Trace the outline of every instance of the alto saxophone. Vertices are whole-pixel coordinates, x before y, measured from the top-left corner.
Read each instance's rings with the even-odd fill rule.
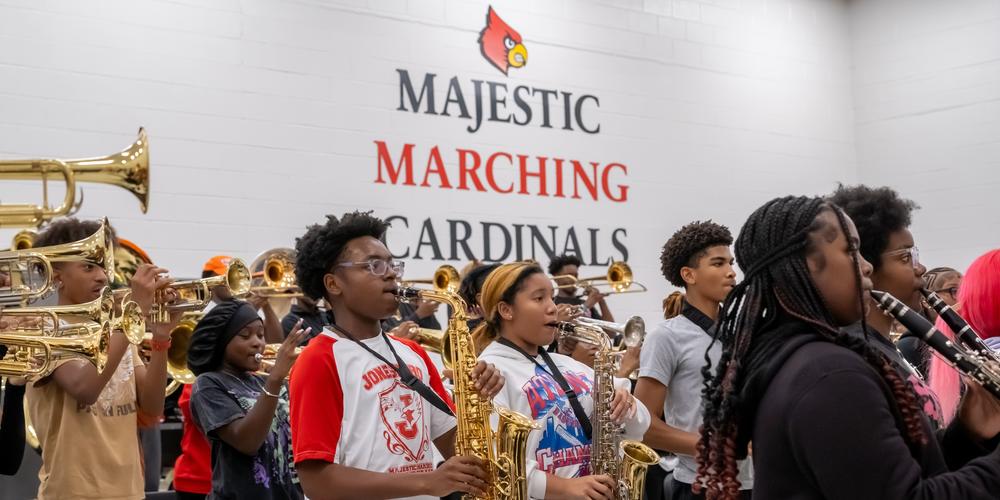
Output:
[[[481,397],[474,387],[471,374],[477,362],[477,353],[467,322],[467,307],[465,301],[456,293],[443,289],[428,290],[401,286],[394,292],[400,301],[407,302],[417,299],[429,300],[446,304],[452,309],[446,332],[447,341],[443,357],[450,360],[454,380],[453,393],[457,412],[456,451],[457,455],[478,457],[484,464],[489,478],[484,496],[475,498],[483,500],[527,500],[526,461],[526,448],[529,432],[536,428],[534,422],[524,415],[505,408],[494,407],[491,401]],[[494,410],[499,414],[499,423],[495,432],[491,427],[491,416]]]
[[[639,441],[622,439],[623,427],[611,420],[611,407],[615,391],[614,378],[622,352],[613,352],[609,337],[597,326],[578,321],[559,323],[559,336],[598,346],[593,368],[595,380],[593,389],[594,409],[592,424],[591,457],[590,461],[592,474],[609,476],[617,482],[616,500],[642,500],[646,471],[649,466],[657,464],[660,458],[654,450]]]

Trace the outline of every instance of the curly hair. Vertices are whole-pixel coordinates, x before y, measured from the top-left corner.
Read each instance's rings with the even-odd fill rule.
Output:
[[[842,208],[855,224],[861,241],[860,254],[873,265],[875,272],[881,268],[881,257],[887,247],[890,234],[908,228],[911,224],[911,212],[919,207],[914,201],[900,197],[896,191],[888,187],[873,188],[865,185],[845,186],[841,184],[829,198],[830,202]]]
[[[476,296],[480,293],[484,283],[490,272],[501,266],[501,264],[490,264],[488,265],[481,265],[474,268],[467,272],[461,281],[458,293],[469,306],[477,305]]]
[[[80,220],[74,217],[64,217],[55,220],[49,224],[38,234],[33,243],[33,247],[43,247],[68,243],[81,240],[92,235],[100,229],[101,225],[101,221],[97,220]],[[111,228],[112,235],[116,237],[115,230]]]
[[[912,387],[883,354],[869,343],[837,328],[812,278],[805,256],[815,250],[812,234],[826,227],[818,215],[832,209],[842,232],[847,230],[848,221],[842,211],[821,198],[785,197],[772,200],[756,210],[746,221],[735,244],[736,259],[745,271],[745,278],[727,297],[713,342],[721,343],[722,351],[713,377],[710,358],[706,352],[707,365],[701,370],[705,379],[703,394],[704,419],[697,448],[698,475],[693,488],[710,500],[739,498],[738,459],[745,457],[757,409],[769,382],[766,375],[775,369],[769,365],[777,358],[781,349],[803,338],[802,324],[809,325],[821,341],[831,342],[854,352],[872,367],[886,383],[892,395],[890,402],[898,410],[897,425],[908,442],[915,445],[927,444],[927,437],[922,426],[922,411]],[[864,305],[860,269],[856,259],[855,282],[859,311]],[[868,328],[862,317],[862,329]]]
[[[323,278],[340,258],[348,242],[356,238],[367,236],[382,240],[390,224],[366,212],[356,211],[344,214],[340,219],[333,215],[327,215],[326,224],[316,224],[309,227],[304,235],[296,240],[296,250],[297,254],[295,267],[296,277],[304,293],[311,298],[317,300],[327,297]]]
[[[697,221],[687,224],[673,234],[663,247],[660,258],[662,275],[673,285],[679,287],[687,287],[681,275],[681,268],[686,267],[696,267],[698,261],[708,248],[720,245],[730,246],[734,240],[729,228],[709,221]]]
[[[582,266],[582,261],[578,256],[571,254],[563,254],[552,258],[548,266],[548,271],[550,275],[556,275],[560,269],[567,265],[574,265],[578,267]]]

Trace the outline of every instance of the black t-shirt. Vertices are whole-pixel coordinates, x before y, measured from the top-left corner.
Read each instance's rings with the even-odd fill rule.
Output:
[[[287,386],[283,386],[270,430],[260,449],[253,456],[245,455],[220,439],[216,432],[220,428],[246,415],[257,401],[258,397],[262,397],[263,377],[256,375],[238,376],[219,371],[206,373],[198,376],[193,388],[190,405],[193,418],[210,440],[212,455],[212,492],[209,498],[226,499],[252,499],[297,500],[303,498],[294,469]]]
[[[308,336],[300,342],[300,346],[304,346],[313,338],[320,334],[326,326],[333,323],[333,317],[332,312],[319,310],[320,309],[311,310],[304,308],[297,304],[293,304],[288,312],[281,321],[281,325],[285,336],[287,337],[299,319],[303,320],[302,329],[312,328]]]

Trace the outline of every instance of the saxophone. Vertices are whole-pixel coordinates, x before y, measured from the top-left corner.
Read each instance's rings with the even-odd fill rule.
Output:
[[[594,407],[590,462],[592,474],[609,476],[617,482],[616,500],[642,500],[646,471],[649,466],[657,464],[659,456],[653,449],[638,441],[622,439],[623,427],[611,420],[611,404],[615,393],[614,378],[622,353],[613,351],[608,337],[601,328],[595,325],[577,321],[559,323],[560,338],[568,338],[598,346],[593,368],[595,380],[593,390]]]
[[[474,388],[471,374],[477,362],[477,353],[467,322],[466,303],[458,294],[444,289],[427,290],[401,286],[394,292],[400,301],[407,302],[417,299],[429,300],[449,305],[452,310],[446,332],[447,342],[443,358],[452,366],[454,382],[453,393],[457,411],[456,450],[457,455],[478,457],[484,464],[489,478],[484,497],[474,497],[483,500],[527,500],[526,448],[529,432],[537,427],[534,422],[524,415],[505,408],[494,407],[491,401],[482,398]],[[492,431],[490,418],[494,410],[499,414],[499,421],[496,431]]]

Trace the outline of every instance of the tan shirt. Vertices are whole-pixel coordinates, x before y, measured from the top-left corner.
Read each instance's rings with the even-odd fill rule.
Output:
[[[38,500],[52,500],[78,498],[111,500],[144,498],[143,475],[137,431],[137,394],[134,368],[142,363],[135,346],[129,346],[114,374],[94,404],[89,406],[82,406],[50,380],[37,387],[29,383],[26,395],[31,419],[36,429],[42,449],[42,466],[39,472],[40,484],[38,494]]]

